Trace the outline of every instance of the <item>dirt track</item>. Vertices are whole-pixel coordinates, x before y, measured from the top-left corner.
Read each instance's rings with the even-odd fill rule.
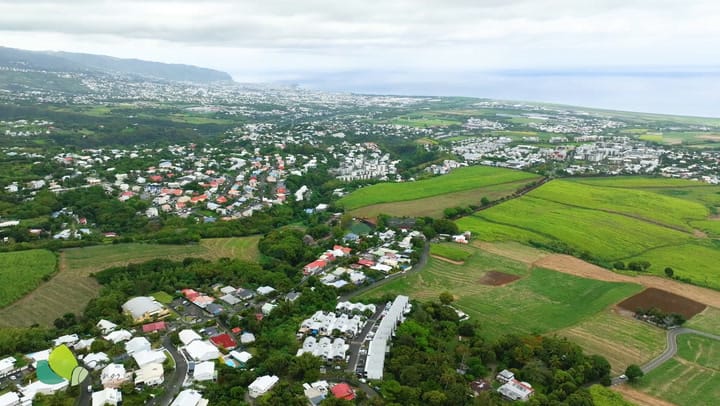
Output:
[[[464,261],[458,261],[454,260],[444,257],[437,255],[431,255],[431,257],[442,261],[450,263],[456,265],[463,265],[464,263]]]
[[[616,273],[571,256],[558,254],[551,254],[535,261],[532,265],[586,278],[614,282],[626,282],[639,284],[649,288],[655,288],[667,291],[713,307],[720,308],[720,292],[709,289],[683,283],[660,277],[647,275],[631,276]]]
[[[639,391],[633,388],[626,384],[614,386],[611,389],[616,391],[622,394],[625,399],[629,401],[637,404],[641,406],[675,406],[675,404],[665,401],[647,394]]]

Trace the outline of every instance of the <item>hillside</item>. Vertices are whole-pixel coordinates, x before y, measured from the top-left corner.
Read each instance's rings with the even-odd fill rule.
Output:
[[[20,69],[41,70],[60,72],[96,72],[110,74],[119,74],[134,75],[154,79],[176,81],[184,81],[202,83],[233,80],[229,74],[216,70],[188,65],[160,63],[135,59],[123,59],[100,55],[64,52],[30,51],[11,48],[0,47],[0,66]]]

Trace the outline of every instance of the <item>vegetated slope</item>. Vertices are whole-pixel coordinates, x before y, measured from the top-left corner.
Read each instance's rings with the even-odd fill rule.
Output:
[[[361,298],[374,298],[389,294],[407,294],[420,300],[435,299],[444,291],[448,291],[456,297],[455,306],[482,323],[484,332],[490,336],[498,336],[508,333],[545,333],[572,326],[595,315],[610,305],[639,292],[642,288],[635,284],[606,282],[577,277],[540,268],[529,270],[525,264],[483,251],[473,247],[463,247],[474,252],[462,265],[457,265],[432,257],[422,272],[406,274],[363,294]],[[520,276],[519,280],[500,286],[483,285],[480,281],[485,274],[495,271]]]
[[[123,59],[100,55],[63,52],[30,51],[12,48],[0,47],[0,66],[6,66],[23,69],[42,70],[58,72],[91,72],[118,73],[141,76],[157,79],[176,81],[204,82],[223,81],[229,81],[233,79],[227,73],[211,69],[187,65],[170,64],[132,59]]]
[[[415,182],[393,183],[383,183],[370,186],[360,189],[343,198],[339,202],[348,210],[353,210],[362,207],[382,203],[406,201],[419,199],[494,185],[538,178],[535,174],[501,168],[478,166],[469,167],[456,169],[449,174]]]
[[[59,272],[48,281],[41,284],[33,291],[11,304],[0,310],[0,327],[27,326],[37,323],[41,325],[50,325],[57,318],[68,312],[80,313],[89,300],[98,294],[100,287],[90,274],[103,269],[162,258],[179,261],[188,257],[198,257],[212,260],[224,257],[235,258],[250,261],[256,260],[258,256],[257,243],[259,236],[250,237],[202,240],[199,245],[122,244],[105,245],[71,249],[61,252]]]
[[[51,252],[47,250],[31,250],[27,251],[0,253],[0,308],[8,305],[36,287],[41,283],[44,277],[48,277],[56,270],[56,256]]]
[[[458,221],[459,228],[472,231],[480,238],[486,240],[512,240],[538,244],[592,260],[610,267],[616,262],[648,261],[651,265],[648,271],[663,276],[665,268],[670,267],[681,280],[720,289],[720,273],[713,268],[720,258],[720,248],[695,227],[708,222],[716,203],[720,205],[720,188],[700,185],[696,182],[634,177],[609,179],[605,178],[551,181],[522,197],[474,214]]]

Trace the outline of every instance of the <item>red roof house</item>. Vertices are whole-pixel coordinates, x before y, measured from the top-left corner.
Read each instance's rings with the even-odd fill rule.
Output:
[[[164,321],[159,321],[157,322],[145,324],[141,327],[144,333],[150,333],[158,331],[162,331],[166,330],[166,325]]]
[[[237,347],[237,343],[229,334],[225,333],[224,334],[218,335],[210,338],[211,342],[217,346],[223,348],[227,350],[233,349]]]
[[[323,269],[327,266],[327,262],[321,260],[317,260],[305,266],[303,269],[304,274],[307,275],[313,274]]]
[[[201,294],[193,289],[183,289],[181,292],[186,298],[192,301],[193,300],[199,296]]]
[[[368,267],[371,267],[375,265],[375,262],[371,260],[367,259],[360,259],[358,262],[358,264]]]
[[[331,390],[332,394],[337,398],[347,400],[352,400],[355,398],[355,394],[352,388],[349,384],[345,383],[339,383],[332,387]]]

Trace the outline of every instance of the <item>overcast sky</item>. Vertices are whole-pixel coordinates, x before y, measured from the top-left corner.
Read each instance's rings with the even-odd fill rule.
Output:
[[[594,75],[600,72],[653,72],[709,75],[720,65],[720,2],[711,0],[401,0],[247,0],[224,1],[176,0],[0,0],[0,45],[37,50],[66,50],[198,65],[225,70],[241,81],[303,80],[316,74],[351,72],[385,72],[440,81],[449,73],[476,74],[480,72],[499,71],[552,73],[578,71]]]

